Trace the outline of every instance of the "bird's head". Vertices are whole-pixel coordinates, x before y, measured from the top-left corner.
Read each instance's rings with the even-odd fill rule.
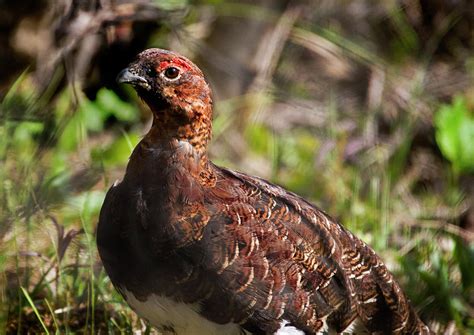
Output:
[[[117,82],[131,84],[135,89],[140,97],[148,104],[154,113],[160,113],[160,111],[171,109],[176,113],[176,117],[192,117],[204,107],[210,107],[212,103],[210,89],[200,69],[188,59],[171,51],[155,48],[142,51],[128,67],[121,71],[117,78]]]
[[[135,89],[140,97],[148,104],[154,115],[154,126],[162,136],[168,135],[176,138],[199,142],[205,145],[210,137],[212,112],[212,106],[211,91],[200,69],[188,59],[171,51],[155,48],[142,51],[128,67],[121,71],[117,78],[117,82],[131,84]]]

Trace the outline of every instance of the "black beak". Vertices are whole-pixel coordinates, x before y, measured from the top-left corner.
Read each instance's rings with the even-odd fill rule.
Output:
[[[116,79],[117,83],[127,83],[140,86],[147,87],[149,86],[147,80],[143,77],[133,73],[128,69],[130,68],[124,68],[118,75]]]

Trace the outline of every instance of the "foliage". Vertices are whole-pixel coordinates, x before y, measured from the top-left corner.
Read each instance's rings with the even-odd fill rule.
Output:
[[[137,121],[138,113],[133,105],[123,102],[111,90],[100,90],[94,102],[84,99],[71,117],[72,106],[71,91],[65,90],[57,99],[50,113],[55,116],[56,129],[50,142],[43,144],[41,138],[49,121],[38,117],[31,108],[21,117],[35,121],[18,121],[11,118],[13,102],[23,101],[25,106],[38,102],[28,78],[23,75],[12,88],[2,103],[2,115],[6,118],[0,127],[4,139],[2,143],[0,172],[3,184],[0,195],[3,200],[1,236],[4,241],[0,248],[0,254],[7,257],[0,263],[2,275],[0,279],[0,304],[8,307],[1,310],[0,324],[8,333],[16,329],[20,332],[47,327],[53,334],[88,329],[93,333],[98,329],[131,329],[134,321],[123,314],[121,305],[114,306],[120,299],[107,280],[103,271],[97,271],[97,261],[95,241],[95,224],[106,190],[105,185],[96,189],[91,188],[101,177],[102,169],[125,164],[132,149],[139,139],[135,131],[116,130],[112,141],[101,141],[102,133],[109,118],[115,118],[125,125]],[[13,282],[15,272],[22,276]],[[14,288],[20,289],[16,295]],[[100,142],[92,146],[91,142]]]
[[[468,108],[467,103],[463,97],[457,96],[450,105],[441,105],[435,116],[434,122],[436,129],[436,139],[443,154],[453,165],[454,169],[456,173],[474,171],[474,114]]]

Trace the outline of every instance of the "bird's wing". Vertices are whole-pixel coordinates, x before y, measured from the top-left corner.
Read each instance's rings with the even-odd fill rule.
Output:
[[[369,331],[414,331],[423,325],[415,315],[396,281],[372,249],[323,212],[302,198],[264,180],[228,170],[216,168],[220,173],[215,186],[205,194],[206,219],[202,225],[195,248],[187,249],[196,264],[210,273],[218,289],[209,293],[208,304],[203,305],[203,313],[209,318],[223,321],[228,318],[246,325],[249,330],[262,329],[270,333],[277,330],[282,320],[289,325],[310,333],[322,330],[328,327],[338,332],[350,329],[356,325]]]

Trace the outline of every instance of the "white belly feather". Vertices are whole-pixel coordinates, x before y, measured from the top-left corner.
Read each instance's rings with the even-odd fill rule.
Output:
[[[128,303],[137,314],[148,321],[159,329],[164,330],[169,327],[174,329],[176,335],[201,335],[205,334],[212,335],[220,335],[224,334],[233,335],[238,335],[245,334],[239,325],[234,323],[222,324],[217,324],[206,319],[199,314],[200,307],[199,304],[187,304],[175,301],[171,299],[153,294],[148,297],[146,301],[140,301],[130,292],[121,287],[121,291],[125,296]]]
[[[179,335],[239,335],[250,334],[235,323],[219,324],[213,322],[206,319],[199,314],[200,308],[199,303],[189,304],[175,301],[166,297],[153,294],[148,297],[146,301],[140,301],[130,292],[123,288],[119,289],[125,296],[128,303],[135,312],[141,317],[147,320],[165,334],[167,334],[167,328],[174,328],[174,334]],[[302,335],[304,332],[294,327],[289,325],[288,321],[284,320],[280,323],[280,328],[276,331],[275,335]]]

